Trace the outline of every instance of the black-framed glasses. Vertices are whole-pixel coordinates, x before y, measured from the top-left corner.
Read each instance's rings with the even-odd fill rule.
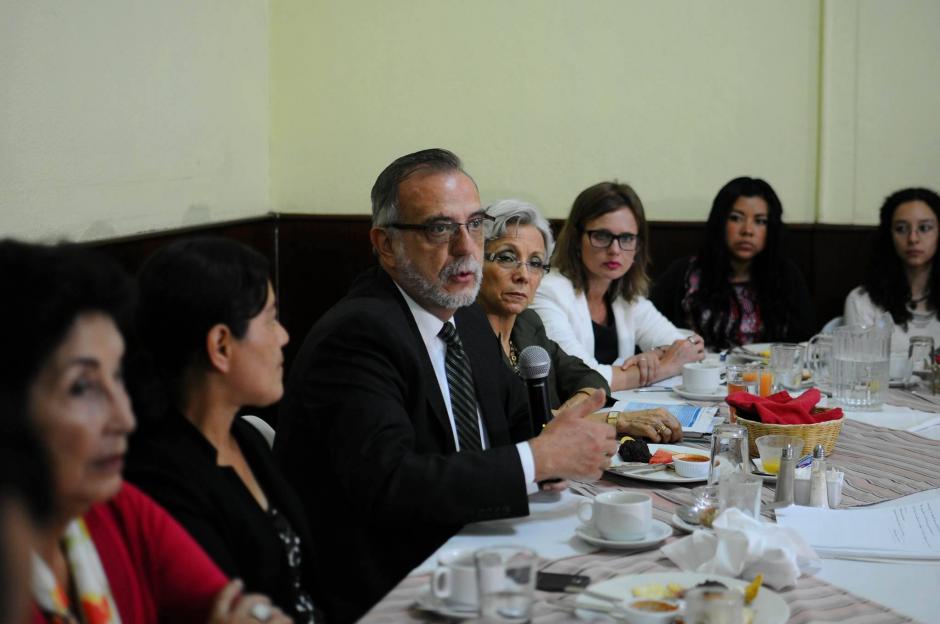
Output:
[[[503,251],[505,252],[497,252],[484,255],[485,260],[495,263],[501,268],[507,270],[515,270],[524,265],[531,273],[541,275],[549,273],[551,267],[549,263],[543,262],[540,258],[535,258],[525,261],[517,258],[515,254]]]
[[[475,239],[483,239],[484,225],[487,221],[495,221],[491,215],[479,214],[470,218],[465,224],[447,220],[440,220],[422,224],[390,223],[385,226],[403,230],[422,231],[427,239],[431,242],[437,244],[447,243],[456,238],[461,227],[466,227],[468,234]]]
[[[592,247],[605,249],[610,247],[612,243],[616,240],[623,251],[632,251],[636,249],[640,238],[637,234],[627,233],[616,234],[604,229],[596,230],[585,230],[585,234],[587,234]]]

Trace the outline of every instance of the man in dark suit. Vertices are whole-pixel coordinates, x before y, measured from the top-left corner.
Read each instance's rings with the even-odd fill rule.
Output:
[[[292,367],[282,405],[275,450],[304,503],[313,527],[320,594],[328,598],[324,608],[337,622],[355,620],[466,523],[528,514],[528,497],[543,480],[599,476],[617,447],[613,427],[580,418],[603,404],[603,392],[558,416],[533,439],[523,384],[502,364],[500,347],[482,311],[473,304],[480,286],[484,216],[475,183],[461,168],[459,158],[445,150],[426,150],[397,159],[380,174],[372,191],[373,225],[370,235],[380,266],[361,274],[346,297],[323,316],[310,331]]]

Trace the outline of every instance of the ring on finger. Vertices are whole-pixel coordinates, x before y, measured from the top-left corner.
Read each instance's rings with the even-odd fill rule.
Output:
[[[253,605],[249,611],[249,615],[256,620],[263,622],[269,621],[272,616],[273,610],[270,605],[263,603],[257,603]]]

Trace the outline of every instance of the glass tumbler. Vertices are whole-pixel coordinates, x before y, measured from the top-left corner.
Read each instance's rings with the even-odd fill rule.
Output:
[[[746,428],[740,425],[728,423],[717,426],[713,431],[711,441],[709,474],[707,484],[712,485],[732,474],[751,474],[748,443],[748,433]]]
[[[770,368],[774,374],[774,390],[778,391],[783,389],[792,390],[800,388],[802,380],[803,358],[803,346],[795,343],[773,343],[770,348]]]
[[[738,392],[747,392],[757,396],[759,392],[759,370],[750,365],[728,365],[726,368],[726,380],[729,395]],[[734,423],[736,419],[736,413],[735,408],[730,407],[730,422]]]
[[[913,370],[919,372],[930,370],[932,362],[931,361],[934,350],[934,342],[932,337],[928,336],[912,336],[909,341],[909,356],[912,363]]]
[[[517,546],[495,546],[477,550],[475,556],[477,571],[477,584],[481,617],[488,622],[526,622],[530,620],[535,587],[537,556],[532,550]]]

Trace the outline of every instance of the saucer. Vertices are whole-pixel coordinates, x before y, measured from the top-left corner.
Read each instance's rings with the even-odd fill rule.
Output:
[[[674,527],[684,532],[691,533],[697,530],[711,530],[699,524],[694,525],[687,522],[674,513],[670,519]]]
[[[595,528],[586,525],[582,525],[576,528],[575,532],[578,537],[590,544],[603,548],[622,550],[635,550],[657,545],[671,535],[673,531],[670,525],[652,518],[650,528],[646,536],[633,540],[609,540],[600,536]]]
[[[680,397],[691,400],[706,401],[720,401],[725,399],[727,395],[727,388],[724,386],[720,386],[712,392],[708,393],[687,391],[681,384],[674,387],[673,389]]]
[[[431,592],[430,586],[425,586],[418,590],[415,600],[415,604],[419,609],[454,619],[466,619],[478,617],[480,611],[476,608],[470,607],[465,608],[461,607],[452,606],[434,596]]]

